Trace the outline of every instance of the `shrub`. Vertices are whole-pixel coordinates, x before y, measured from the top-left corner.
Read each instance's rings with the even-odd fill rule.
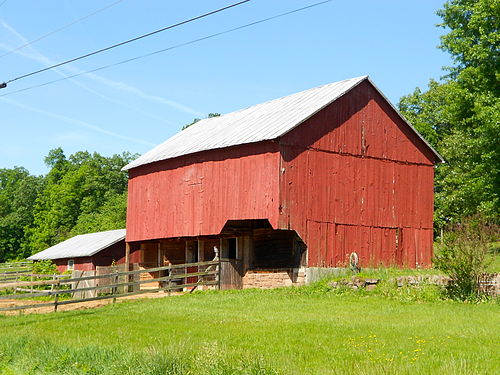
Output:
[[[450,298],[464,300],[476,299],[480,297],[479,290],[479,282],[486,269],[492,260],[489,254],[490,243],[494,238],[498,236],[498,226],[488,223],[483,219],[478,216],[464,219],[461,223],[450,226],[446,234],[440,252],[434,257],[434,266],[451,277],[451,281],[447,288],[448,293]]]
[[[56,265],[50,260],[42,260],[33,263],[32,271],[34,274],[45,275],[56,274],[57,272],[58,274]]]

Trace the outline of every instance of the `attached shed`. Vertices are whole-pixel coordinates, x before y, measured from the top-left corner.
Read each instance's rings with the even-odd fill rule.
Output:
[[[431,261],[433,237],[433,180],[435,164],[444,160],[405,119],[378,89],[366,75],[318,87],[221,116],[202,120],[182,131],[126,166],[129,173],[127,224],[127,241],[141,252],[142,259],[152,259],[152,265],[210,259],[216,247],[228,263],[222,281],[228,287],[287,285],[302,281],[307,269],[346,267],[353,252],[357,255],[361,266],[429,267]]]
[[[47,260],[52,260],[57,266],[59,272],[70,270],[88,271],[95,270],[97,266],[109,266],[114,263],[118,264],[125,263],[125,241],[126,229],[119,229],[107,231],[78,235],[55,245],[31,256],[27,259],[35,261]]]

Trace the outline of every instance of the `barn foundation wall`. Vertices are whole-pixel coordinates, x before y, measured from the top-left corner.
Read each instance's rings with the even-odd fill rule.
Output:
[[[289,269],[274,269],[255,271],[257,270],[248,270],[243,278],[242,288],[245,289],[252,288],[267,289],[280,287],[293,286],[291,285],[297,286],[304,285],[306,281],[306,268],[291,268]]]

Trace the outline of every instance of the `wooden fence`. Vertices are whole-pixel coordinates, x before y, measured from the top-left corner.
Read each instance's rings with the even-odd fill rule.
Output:
[[[14,306],[0,307],[0,311],[13,311],[53,306],[54,311],[57,311],[58,306],[83,302],[108,299],[112,298],[113,302],[118,298],[146,293],[150,293],[163,291],[169,294],[174,291],[182,291],[187,289],[191,292],[200,286],[214,286],[220,289],[220,273],[221,265],[220,260],[209,261],[174,265],[138,270],[80,277],[76,278],[70,275],[24,275],[31,280],[0,283],[0,302],[5,301],[11,302],[15,300],[19,302],[25,300],[28,304],[18,304]],[[91,280],[95,281],[100,280],[107,280],[99,285],[79,287],[79,285]],[[50,301],[44,301],[34,304],[32,298],[50,297]],[[158,283],[156,288],[141,289],[141,285],[154,283]],[[82,292],[93,292],[93,296],[86,298],[74,298],[80,296]],[[153,278],[141,280],[140,275],[144,273],[152,274]],[[67,296],[72,299],[60,299],[61,296]],[[37,288],[50,288],[40,290]]]
[[[32,266],[33,262],[31,261],[22,261],[18,262],[14,262],[0,263],[0,271],[6,270],[14,268],[29,268]]]
[[[7,282],[11,282],[17,280],[21,276],[31,273],[33,263],[29,261],[24,262],[18,262],[0,263],[0,283]]]

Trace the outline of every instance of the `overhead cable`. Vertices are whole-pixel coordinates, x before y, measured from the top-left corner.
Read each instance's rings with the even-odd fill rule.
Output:
[[[78,23],[99,13],[116,5],[125,0],[118,0],[108,5],[93,12],[71,22],[59,28],[41,36],[33,40],[29,41],[24,44],[12,49],[5,53],[0,55],[0,59],[1,58],[17,51],[35,43],[52,35],[68,28]],[[4,4],[2,3],[0,6]],[[3,2],[8,1],[6,0]]]
[[[5,88],[7,84],[21,79],[53,69],[60,66],[86,58],[118,47],[156,34],[206,17],[223,11],[243,4],[252,1],[250,0],[245,0],[220,8],[172,25],[154,31],[146,34],[141,35],[125,41],[100,49],[93,52],[82,55],[78,57],[67,60],[62,62],[27,74],[22,75],[6,81],[2,84],[0,84],[0,88]]]
[[[193,44],[209,39],[233,32],[286,16],[331,2],[334,0],[326,0],[316,3],[263,19],[240,26],[216,33],[172,46],[146,54],[124,60],[118,62],[68,76],[36,85],[3,94],[0,97],[14,94],[49,85],[55,83],[87,74],[95,73],[95,72],[144,58]]]

